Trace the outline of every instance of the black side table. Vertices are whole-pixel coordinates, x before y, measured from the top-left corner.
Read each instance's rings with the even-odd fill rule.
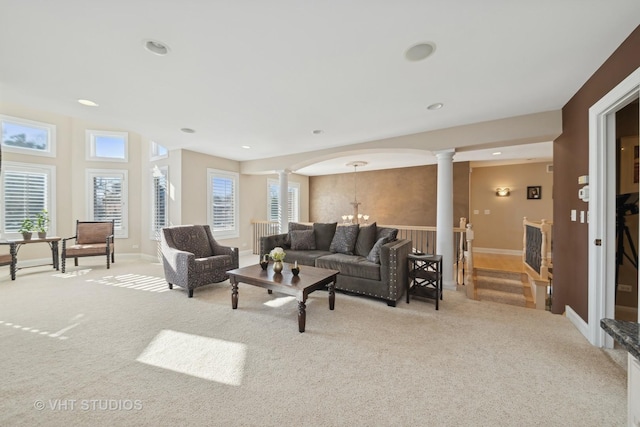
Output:
[[[408,276],[406,288],[407,300],[408,304],[410,299],[410,294],[435,300],[435,309],[439,310],[439,300],[442,300],[443,293],[442,270],[442,255],[432,255],[412,253],[408,255]]]

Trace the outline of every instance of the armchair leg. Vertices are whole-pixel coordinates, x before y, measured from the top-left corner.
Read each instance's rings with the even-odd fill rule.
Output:
[[[189,289],[188,292],[188,297],[191,298],[193,297],[193,289]]]
[[[110,267],[110,258],[108,254],[107,253],[106,261],[107,269],[111,268]]]
[[[172,283],[168,283],[168,287],[170,290],[173,289],[173,284]]]
[[[74,259],[75,266],[77,267],[78,265],[78,259],[76,256]]]
[[[62,261],[61,272],[64,273],[65,273],[66,259],[63,254]]]

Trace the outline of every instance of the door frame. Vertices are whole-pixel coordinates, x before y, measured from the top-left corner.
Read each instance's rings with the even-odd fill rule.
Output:
[[[640,96],[640,68],[638,68],[589,109],[589,212],[588,323],[588,339],[593,346],[613,348],[613,340],[600,326],[601,318],[615,318],[615,270],[616,232],[615,228],[616,184],[616,156],[615,113]],[[596,239],[601,239],[602,246],[596,246]]]

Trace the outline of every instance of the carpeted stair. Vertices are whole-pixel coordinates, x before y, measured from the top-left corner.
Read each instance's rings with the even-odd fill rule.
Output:
[[[528,306],[521,277],[521,273],[492,270],[479,269],[475,269],[476,299],[484,301],[490,301],[524,307]]]

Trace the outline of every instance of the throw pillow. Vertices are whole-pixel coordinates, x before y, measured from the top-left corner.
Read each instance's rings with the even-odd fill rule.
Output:
[[[329,251],[332,240],[336,231],[337,223],[314,223],[313,228],[315,236],[316,248],[318,250]]]
[[[388,237],[390,242],[391,241],[395,241],[397,237],[398,231],[398,229],[394,228],[382,227],[377,229],[377,239],[379,239],[383,237]]]
[[[290,232],[291,236],[291,250],[316,250],[316,241],[314,233],[314,230],[294,230]]]
[[[290,247],[291,245],[291,233],[292,231],[301,230],[311,230],[313,227],[310,225],[302,224],[293,222],[289,222],[288,225],[288,229],[289,231],[286,238],[285,244]]]
[[[380,263],[380,259],[381,247],[385,244],[389,242],[389,238],[387,237],[381,237],[381,238],[377,240],[367,257],[367,260],[371,262],[379,264]]]
[[[377,231],[377,226],[375,222],[373,224],[366,226],[361,226],[359,230],[357,239],[355,247],[355,254],[364,257],[368,256],[376,241]]]
[[[330,251],[336,253],[341,253],[349,255],[353,255],[354,248],[356,243],[359,227],[357,223],[352,225],[338,226],[335,233],[330,246]]]

